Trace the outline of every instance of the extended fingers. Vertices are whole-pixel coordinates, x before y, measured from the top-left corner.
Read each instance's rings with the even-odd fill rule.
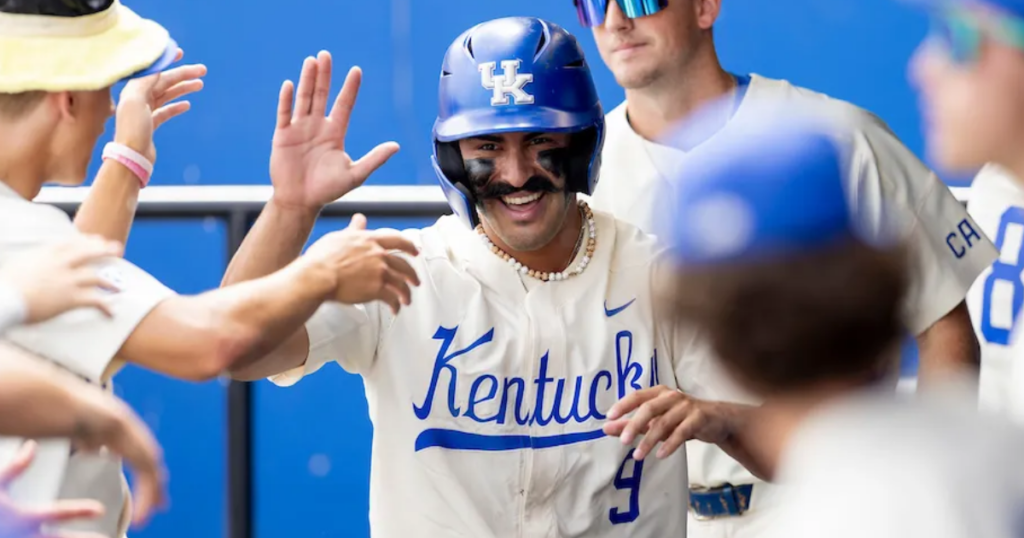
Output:
[[[658,396],[662,391],[662,387],[654,387],[633,392],[627,395],[614,404],[608,413],[608,417],[611,421],[617,419],[633,411],[641,405]]]
[[[638,445],[634,455],[634,459],[641,460],[649,454],[659,442],[666,440],[673,434],[677,426],[688,417],[691,407],[686,399],[672,398],[670,405],[671,406],[650,423],[647,431]]]
[[[672,407],[675,397],[671,391],[665,391],[650,399],[639,407],[627,425],[621,435],[621,439],[624,444],[630,444],[637,435],[648,429],[649,422],[660,416]]]
[[[385,273],[384,278],[384,288],[394,290],[397,294],[402,305],[407,305],[411,303],[411,289],[407,281],[398,273],[389,268]]]
[[[351,168],[353,175],[361,181],[365,181],[370,175],[382,166],[393,156],[398,152],[400,148],[398,144],[394,142],[387,142],[377,146],[361,158],[353,163]]]
[[[356,67],[352,67],[347,75],[343,86],[336,99],[329,116],[332,121],[340,123],[341,132],[346,132],[357,97],[361,83],[361,79],[362,73],[360,68]]]
[[[311,57],[307,57],[303,64],[296,95],[295,107],[293,113],[293,120],[310,115],[312,109],[313,97],[316,88],[317,72],[317,63],[315,59]]]
[[[171,119],[187,112],[191,107],[191,103],[188,101],[180,101],[162,107],[153,112],[153,121],[154,129],[159,127]]]
[[[277,128],[281,129],[289,126],[292,118],[293,112],[292,103],[294,96],[294,83],[287,79],[282,85],[279,94],[279,98],[277,118]]]
[[[201,78],[207,74],[207,69],[205,65],[198,64],[180,66],[160,73],[159,79],[153,87],[153,93],[158,97],[166,93],[172,88],[180,83]]]
[[[312,102],[312,115],[320,117],[325,115],[330,92],[330,88],[332,75],[332,59],[330,53],[326,51],[321,51],[318,55],[316,60],[317,68],[317,75]]]
[[[408,282],[415,286],[420,286],[420,281],[415,270],[409,262],[401,257],[393,254],[388,254],[385,259],[391,269],[400,279],[403,283]]]
[[[5,487],[11,482],[23,474],[31,464],[35,456],[37,445],[35,441],[28,440],[22,444],[12,461],[8,463],[7,467],[0,471],[0,487]]]
[[[204,88],[204,81],[197,79],[180,82],[171,87],[166,91],[159,95],[156,100],[155,107],[159,108],[174,100],[189,94],[197,92]]]
[[[104,506],[97,501],[89,499],[81,499],[79,500],[59,500],[48,506],[40,507],[21,508],[22,517],[39,524],[56,523],[80,519],[92,519],[102,516],[105,511]]]
[[[400,251],[411,256],[418,256],[418,250],[413,242],[398,232],[388,231],[377,231],[374,236],[376,241],[380,246],[389,251]]]

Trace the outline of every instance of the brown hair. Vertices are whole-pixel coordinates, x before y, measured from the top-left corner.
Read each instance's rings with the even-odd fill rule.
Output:
[[[897,342],[903,332],[901,309],[908,282],[904,248],[877,250],[849,237],[812,253],[799,253],[737,265],[683,269],[670,277],[664,305],[677,321],[693,325],[707,337],[720,360],[739,381],[765,396],[801,389],[826,380],[866,380],[878,375],[888,359],[886,351]]]
[[[34,109],[46,97],[46,92],[40,91],[28,91],[19,93],[0,93],[0,118],[5,119],[18,119]]]

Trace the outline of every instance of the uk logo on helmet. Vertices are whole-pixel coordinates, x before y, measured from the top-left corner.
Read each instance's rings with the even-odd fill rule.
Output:
[[[479,64],[482,84],[485,89],[494,91],[491,101],[492,106],[510,105],[510,96],[516,105],[526,105],[535,103],[534,96],[525,91],[525,86],[533,81],[533,74],[521,74],[517,72],[521,64],[521,60],[506,60],[501,62],[503,73],[500,78],[495,78],[496,61]]]

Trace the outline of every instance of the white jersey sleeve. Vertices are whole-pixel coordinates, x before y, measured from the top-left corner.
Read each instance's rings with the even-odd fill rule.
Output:
[[[309,351],[305,365],[269,378],[272,382],[280,386],[291,386],[307,375],[315,373],[326,364],[335,361],[350,373],[361,374],[366,372],[372,365],[375,358],[380,335],[382,309],[378,302],[364,305],[345,305],[333,302],[323,304],[305,325],[309,341]]]
[[[854,135],[849,194],[857,213],[871,231],[881,236],[898,229],[909,233],[909,242],[913,257],[913,286],[906,305],[908,325],[913,334],[920,334],[964,300],[968,290],[978,276],[990,265],[997,255],[993,245],[944,183],[911,153],[879,119],[861,110],[861,120]]]
[[[358,305],[346,305],[335,302],[323,303],[305,325],[309,341],[309,349],[306,362],[301,366],[271,377],[271,381],[280,386],[292,386],[303,377],[315,373],[326,364],[333,361],[350,373],[362,375],[368,372],[374,363],[383,334],[395,319],[389,308],[384,303],[376,302]],[[418,247],[422,249],[422,235],[420,230],[406,230],[401,232]],[[414,259],[402,254],[393,254],[405,258],[422,277],[425,269],[418,258]]]
[[[104,373],[124,343],[147,314],[162,301],[174,295],[172,291],[143,270],[123,259],[112,259],[103,263],[101,274],[108,280],[116,283],[120,291],[108,296],[108,304],[113,315],[109,317],[94,309],[77,309],[40,324],[18,326],[9,330],[4,337],[22,347],[59,364],[78,375],[94,382],[102,382]]]
[[[109,317],[94,309],[76,309],[42,323],[13,327],[4,334],[6,339],[95,383],[104,381],[103,376],[123,344],[146,315],[163,300],[175,293],[137,266],[121,258],[111,258],[98,262],[100,274],[119,289],[107,298],[112,313]],[[68,239],[79,233],[66,214],[55,208],[4,196],[0,193],[0,227],[5,231],[0,237],[0,265],[30,249]]]

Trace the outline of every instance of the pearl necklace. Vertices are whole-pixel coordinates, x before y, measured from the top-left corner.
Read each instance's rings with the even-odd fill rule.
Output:
[[[484,244],[495,254],[504,260],[511,266],[520,273],[545,282],[550,281],[561,281],[582,273],[591,261],[596,247],[596,227],[593,212],[585,202],[579,201],[578,205],[584,217],[585,225],[582,231],[586,232],[587,237],[585,253],[576,266],[560,272],[543,272],[530,269],[494,244],[487,236],[481,224],[476,226],[476,230]]]

